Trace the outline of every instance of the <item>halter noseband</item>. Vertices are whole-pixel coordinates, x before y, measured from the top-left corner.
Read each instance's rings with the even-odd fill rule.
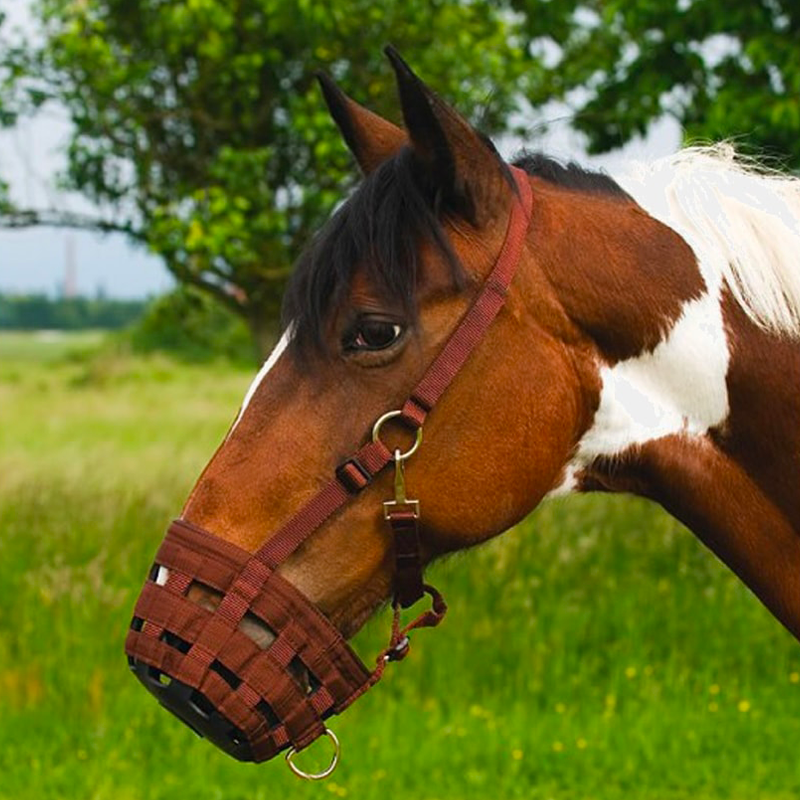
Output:
[[[323,720],[342,711],[381,678],[387,662],[404,658],[408,650],[408,634],[413,628],[437,626],[447,609],[440,593],[423,582],[419,540],[419,503],[405,496],[404,463],[419,447],[424,421],[476,347],[505,302],[509,286],[518,265],[531,216],[532,192],[526,173],[510,167],[516,186],[504,242],[495,264],[477,298],[401,409],[384,414],[374,425],[372,439],[338,467],[334,478],[253,555],[181,519],[172,522],[136,606],[125,646],[131,671],[160,702],[196,731],[239,760],[261,762],[285,749],[292,771],[304,778],[326,778],[338,761],[338,742]],[[394,571],[394,614],[389,644],[370,672],[327,618],[298,590],[279,575],[276,569],[338,509],[361,492],[390,462],[395,464],[395,499],[385,502],[385,516],[393,531]],[[293,755],[324,734],[331,739],[336,753],[328,769],[313,776],[303,772],[291,761]],[[394,418],[417,435],[409,451],[390,450],[381,439],[382,426]],[[246,616],[253,616],[275,636],[264,650],[239,627]],[[193,583],[213,590],[222,596],[214,612],[189,600],[186,595]],[[399,619],[400,608],[410,607],[426,593],[432,597],[432,607],[402,628]],[[299,671],[308,675],[307,687],[296,676]]]

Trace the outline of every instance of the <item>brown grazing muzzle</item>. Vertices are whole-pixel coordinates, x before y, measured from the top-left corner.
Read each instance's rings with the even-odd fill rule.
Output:
[[[178,519],[172,524],[158,552],[155,565],[136,606],[126,645],[131,669],[150,692],[166,707],[194,730],[240,761],[265,761],[292,744],[298,751],[325,732],[323,719],[344,709],[381,676],[367,669],[333,625],[293,585],[253,560],[248,552]],[[239,629],[245,613],[253,614],[276,637],[265,650]],[[187,591],[196,582],[225,596],[214,613],[187,598]],[[162,567],[169,571],[163,586],[155,581]]]
[[[419,541],[419,503],[405,497],[403,464],[417,449],[425,419],[482,338],[505,302],[507,290],[519,260],[531,214],[532,194],[526,175],[511,167],[516,183],[505,240],[493,269],[475,301],[401,409],[384,414],[375,424],[372,439],[337,469],[334,478],[253,554],[180,519],[171,525],[135,609],[125,646],[131,669],[160,702],[201,735],[241,761],[263,761],[288,748],[287,758],[325,733],[330,735],[324,719],[343,710],[380,679],[387,661],[403,659],[408,649],[408,632],[414,628],[436,626],[447,609],[437,590],[423,583]],[[376,668],[370,672],[346,643],[341,634],[307,598],[277,573],[278,567],[334,513],[369,485],[375,476],[393,462],[395,467],[395,498],[385,504],[385,516],[392,532],[394,563],[394,619],[389,646],[378,656]],[[390,451],[380,439],[381,425],[392,419],[418,434],[415,445],[405,453]],[[428,593],[433,605],[404,628],[399,626],[399,612]],[[222,597],[213,611],[187,597],[193,586]],[[272,634],[260,645],[241,628],[252,620],[251,615]],[[318,775],[306,775],[290,764],[302,777],[325,777],[335,765],[336,757],[329,768]]]

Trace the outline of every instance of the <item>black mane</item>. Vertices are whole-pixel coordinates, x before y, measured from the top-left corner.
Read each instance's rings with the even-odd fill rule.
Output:
[[[331,310],[340,303],[349,287],[357,266],[366,270],[366,278],[382,299],[399,305],[410,321],[416,318],[416,292],[420,263],[419,251],[422,244],[431,244],[440,252],[451,270],[455,287],[464,286],[465,273],[442,227],[443,210],[439,192],[415,160],[412,151],[407,146],[365,178],[350,197],[315,236],[296,264],[283,299],[283,324],[293,324],[293,346],[299,353],[326,352],[325,327]],[[607,174],[584,169],[573,162],[565,164],[540,153],[524,153],[512,163],[527,173],[566,188],[631,200],[630,196]]]
[[[593,194],[600,194],[626,200],[634,200],[610,175],[602,171],[587,169],[572,161],[565,163],[539,152],[523,151],[512,163],[523,170],[528,174],[565,188]]]

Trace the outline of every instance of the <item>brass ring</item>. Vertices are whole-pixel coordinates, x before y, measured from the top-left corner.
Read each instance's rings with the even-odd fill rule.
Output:
[[[402,416],[402,410],[393,410],[384,414],[375,422],[372,433],[373,442],[380,442],[380,429],[387,421]],[[394,458],[395,462],[401,462],[406,460],[412,456],[420,446],[422,439],[422,427],[416,429],[416,437],[414,442],[408,451],[401,453],[398,448],[394,450],[395,456]]]
[[[293,746],[287,752],[285,758],[292,772],[301,779],[310,780],[321,780],[326,778],[332,774],[339,762],[340,748],[340,744],[338,738],[330,729],[324,728],[324,735],[328,737],[333,744],[334,750],[330,764],[326,769],[318,773],[307,773],[294,764],[292,759],[297,752]]]

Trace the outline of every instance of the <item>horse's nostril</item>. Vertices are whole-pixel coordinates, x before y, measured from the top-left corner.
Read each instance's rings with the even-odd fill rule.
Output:
[[[266,650],[277,638],[275,633],[261,620],[249,611],[239,623],[239,630],[246,635],[259,646],[262,650]],[[213,588],[195,580],[191,584],[187,592],[187,598],[193,602],[209,611],[214,612],[221,602],[223,594]]]
[[[187,598],[193,602],[209,611],[215,611],[222,599],[222,593],[199,581],[195,580],[191,582],[186,594]]]

